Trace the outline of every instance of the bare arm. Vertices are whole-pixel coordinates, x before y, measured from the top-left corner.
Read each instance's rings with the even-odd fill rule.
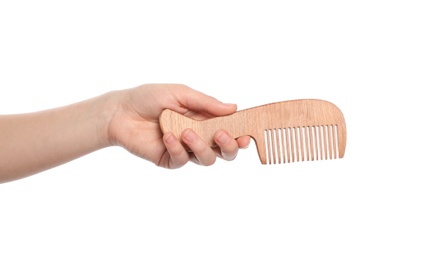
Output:
[[[49,110],[25,114],[9,115],[0,116],[0,182],[3,182],[25,177],[32,174],[51,168],[107,146],[109,145],[108,141],[106,128],[109,118],[109,110],[113,110],[107,106],[109,98],[109,94],[74,104]]]
[[[214,163],[217,156],[227,160],[234,159],[239,149],[247,146],[250,142],[250,137],[243,137],[236,140],[223,130],[219,130],[214,137],[219,147],[211,149],[191,130],[183,134],[183,141],[193,150],[190,154],[171,133],[162,134],[159,127],[158,118],[163,109],[169,108],[197,119],[203,119],[232,113],[236,111],[236,105],[225,104],[211,97],[183,85],[150,84],[124,90],[110,92],[94,98],[66,106],[27,114],[5,115],[0,115],[0,183],[20,179],[59,165],[100,149],[114,145],[122,146],[130,152],[159,166],[172,169],[180,167],[190,161],[203,165],[210,165]]]

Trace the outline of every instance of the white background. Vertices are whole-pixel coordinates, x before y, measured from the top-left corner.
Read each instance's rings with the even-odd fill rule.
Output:
[[[429,82],[429,9],[423,1],[154,1],[4,1],[0,1],[0,114],[31,112],[69,104],[113,90],[133,87],[147,83],[182,83],[229,103],[235,103],[242,109],[271,102],[300,98],[316,98],[328,100],[340,107],[346,117],[348,140],[345,157],[340,160],[295,163],[269,166],[260,164],[254,144],[239,153],[236,161],[228,162],[218,160],[214,166],[204,167],[191,164],[174,171],[158,168],[118,147],[106,148],[40,174],[0,186],[0,259],[205,259],[429,259],[429,197],[427,117],[427,90]]]

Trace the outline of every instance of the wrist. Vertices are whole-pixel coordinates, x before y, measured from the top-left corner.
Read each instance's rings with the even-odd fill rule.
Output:
[[[126,117],[125,108],[129,102],[127,102],[130,96],[129,90],[119,90],[106,93],[100,97],[100,107],[99,118],[100,120],[98,125],[99,139],[100,144],[104,147],[121,145],[120,137],[120,133],[123,128],[126,127],[123,122],[123,118]]]
[[[98,97],[97,101],[98,113],[96,125],[97,131],[98,140],[100,147],[105,147],[117,145],[115,136],[112,125],[113,125],[118,114],[121,110],[123,96],[122,91],[112,91],[104,94]]]

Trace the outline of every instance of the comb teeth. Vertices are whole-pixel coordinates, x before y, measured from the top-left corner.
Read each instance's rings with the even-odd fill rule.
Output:
[[[304,161],[339,159],[339,147],[338,124],[330,124],[332,125],[309,126],[305,126],[282,128],[264,129],[265,148],[267,164],[277,164]]]

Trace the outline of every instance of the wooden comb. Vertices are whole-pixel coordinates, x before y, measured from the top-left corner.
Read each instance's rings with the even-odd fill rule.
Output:
[[[317,99],[298,99],[267,104],[238,111],[229,115],[203,120],[193,120],[169,109],[165,109],[159,117],[162,133],[171,132],[181,140],[181,133],[187,128],[191,128],[212,147],[216,145],[213,139],[215,133],[219,128],[227,131],[235,138],[248,135],[255,141],[259,157],[262,164],[272,164],[287,163],[299,161],[322,160],[343,158],[346,145],[346,127],[343,115],[339,108],[330,102]],[[188,150],[186,145],[182,143]]]

